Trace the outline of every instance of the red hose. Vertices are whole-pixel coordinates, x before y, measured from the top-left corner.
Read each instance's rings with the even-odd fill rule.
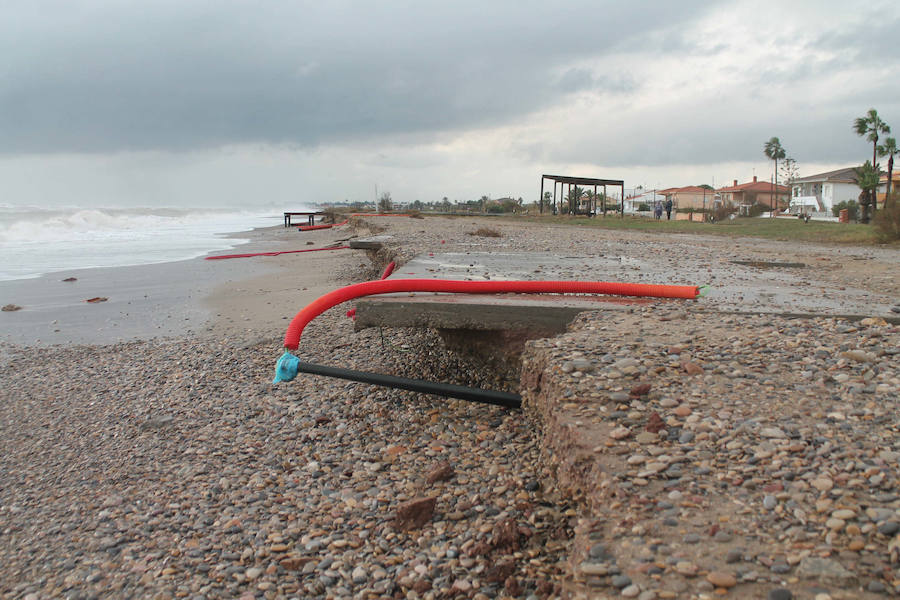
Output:
[[[345,224],[349,221],[346,220],[340,223],[315,225],[299,226],[297,231],[307,231],[323,229],[328,229],[334,227],[340,226]]]
[[[284,347],[291,350],[297,350],[303,328],[317,316],[332,307],[349,300],[363,296],[402,292],[435,292],[481,294],[504,293],[549,293],[604,294],[630,296],[696,299],[700,292],[699,286],[684,286],[605,282],[551,281],[470,281],[427,279],[397,279],[364,282],[337,289],[317,299],[298,312],[289,325],[284,340]]]
[[[205,257],[205,260],[211,260],[226,259],[250,257],[261,256],[275,256],[283,254],[322,251],[331,250],[346,249],[350,246],[333,246],[335,247],[330,247],[307,249],[287,251],[281,251],[241,254],[223,255],[211,256]]]
[[[381,280],[385,280],[391,275],[394,270],[395,266],[395,262],[392,261],[386,266],[380,278]]]

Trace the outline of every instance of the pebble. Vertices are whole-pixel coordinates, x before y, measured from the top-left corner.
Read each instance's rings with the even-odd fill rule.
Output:
[[[878,532],[883,535],[887,536],[891,536],[900,531],[900,521],[886,521],[878,526]]]
[[[729,588],[734,587],[737,583],[735,576],[730,573],[716,571],[712,571],[707,575],[707,579],[713,586],[723,588]]]

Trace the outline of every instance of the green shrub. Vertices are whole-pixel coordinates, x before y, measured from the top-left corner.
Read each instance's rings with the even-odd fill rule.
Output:
[[[844,201],[832,207],[832,212],[834,217],[840,217],[840,211],[844,209],[848,210],[848,214],[850,221],[855,221],[858,219],[859,211],[859,206],[857,202],[852,200],[850,201]]]
[[[718,204],[712,211],[713,218],[718,222],[725,221],[732,214],[737,211],[733,207],[722,204]]]
[[[757,217],[761,216],[763,212],[765,212],[769,210],[767,206],[758,203],[754,203],[749,209],[749,217]]]
[[[877,238],[882,242],[892,242],[900,240],[900,202],[899,193],[892,193],[892,202],[887,202],[885,207],[876,213],[873,223]]]

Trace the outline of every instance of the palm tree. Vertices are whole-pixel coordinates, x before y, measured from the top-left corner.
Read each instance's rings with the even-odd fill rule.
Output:
[[[882,120],[875,109],[871,107],[864,117],[855,118],[853,127],[858,136],[865,136],[867,140],[873,143],[873,156],[871,164],[875,165],[877,158],[877,147],[880,134],[887,134],[891,133],[890,126]],[[873,212],[877,209],[873,203],[873,205]]]
[[[861,223],[869,223],[869,207],[874,204],[877,189],[880,183],[880,166],[876,163],[873,165],[868,159],[861,167],[853,168],[856,175],[856,182],[861,191],[859,198],[859,203],[862,209],[861,214]]]
[[[885,143],[878,146],[878,154],[883,157],[888,156],[887,169],[887,178],[885,202],[885,208],[887,208],[889,203],[894,204],[891,199],[892,185],[892,175],[894,155],[898,153],[898,149],[896,139],[891,137],[885,138]]]
[[[772,196],[772,215],[777,207],[778,165],[778,160],[786,158],[786,153],[784,149],[781,145],[778,137],[773,137],[764,144],[764,154],[770,159],[775,161],[775,185]]]
[[[891,133],[890,126],[880,118],[876,110],[873,108],[867,112],[866,116],[855,119],[854,124],[854,129],[858,136],[865,136],[867,140],[873,142],[873,157],[872,164],[875,164],[877,157],[877,146],[880,134],[887,134]]]

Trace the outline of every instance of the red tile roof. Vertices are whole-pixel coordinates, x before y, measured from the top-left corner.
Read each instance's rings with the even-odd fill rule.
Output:
[[[718,192],[741,192],[746,191],[767,192],[771,192],[775,186],[770,182],[759,181],[755,182],[750,182],[733,186],[723,187],[716,190]],[[790,188],[779,184],[777,187],[777,192],[781,194],[788,194],[791,192]]]
[[[684,186],[686,187],[670,188],[665,189],[658,192],[664,194],[669,194],[682,192],[685,193],[701,193],[706,192],[712,194],[714,190],[711,190],[697,186]]]

